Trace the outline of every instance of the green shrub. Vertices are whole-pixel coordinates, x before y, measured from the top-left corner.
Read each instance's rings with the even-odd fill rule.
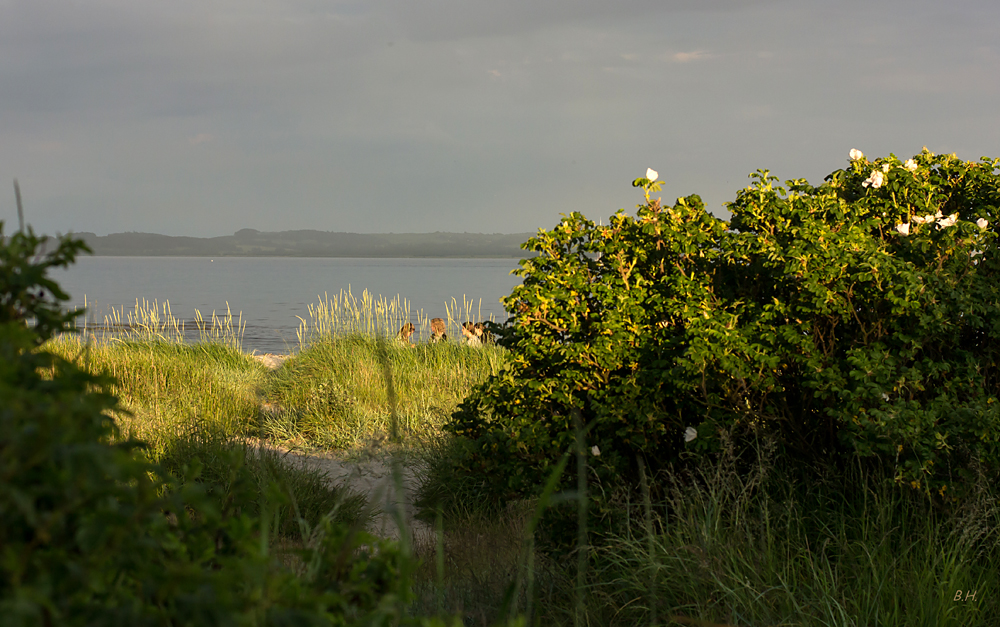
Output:
[[[8,238],[3,237],[2,221],[0,221],[0,303],[0,324],[6,325],[12,323],[19,326],[27,322],[32,324],[31,341],[36,345],[40,345],[56,334],[64,330],[75,317],[77,312],[65,312],[59,302],[68,300],[69,296],[47,275],[48,269],[58,267],[66,268],[74,262],[77,254],[91,251],[83,241],[66,238],[60,240],[58,248],[46,255],[36,255],[39,248],[45,246],[47,238],[36,237],[29,226],[27,233],[18,233]]]
[[[697,195],[679,199],[672,208],[649,196],[660,185],[646,177],[634,181],[647,195],[634,218],[620,211],[603,227],[573,212],[551,231],[541,231],[522,247],[539,255],[520,262],[523,282],[503,301],[512,318],[494,331],[511,353],[504,370],[476,389],[446,427],[474,444],[456,463],[457,471],[493,478],[486,488],[496,499],[532,493],[573,442],[571,409],[581,409],[586,424],[592,494],[638,484],[638,460],[654,470],[719,451],[724,436],[742,451],[764,436],[777,438],[781,456],[811,464],[823,459],[842,465],[856,456],[881,459],[893,469],[895,481],[943,498],[961,493],[962,479],[976,472],[998,471],[1000,315],[996,229],[1000,203],[1000,160],[965,161],[925,151],[904,163],[894,156],[871,161],[853,152],[850,164],[815,187],[800,178],[778,188],[767,171],[756,172],[753,184],[737,193],[729,223],[709,215]]]

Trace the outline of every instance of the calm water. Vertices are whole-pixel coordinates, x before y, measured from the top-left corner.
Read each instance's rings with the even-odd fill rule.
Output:
[[[408,299],[413,320],[420,309],[426,317],[445,317],[445,304],[456,298],[460,308],[464,297],[475,302],[474,312],[481,310],[483,318],[506,319],[506,314],[498,301],[521,281],[509,273],[518,266],[515,259],[355,259],[333,258],[217,258],[153,257],[84,257],[68,269],[52,275],[72,297],[71,306],[82,306],[86,297],[90,321],[102,321],[110,308],[133,310],[137,300],[169,302],[174,317],[191,322],[197,309],[208,319],[213,311],[224,315],[228,306],[235,316],[241,313],[246,326],[243,343],[245,351],[284,352],[297,345],[298,316],[308,318],[307,305],[316,304],[326,292],[332,297],[349,288],[358,300],[365,289],[377,297]]]

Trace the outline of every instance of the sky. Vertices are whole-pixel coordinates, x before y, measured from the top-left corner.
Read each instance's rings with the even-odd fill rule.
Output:
[[[768,169],[782,180],[802,177],[818,184],[826,174],[845,166],[852,147],[871,157],[916,155],[923,147],[969,159],[1000,156],[1000,6],[996,0],[492,0],[0,0],[0,219],[10,228],[18,223],[12,181],[19,178],[27,221],[40,233],[139,231],[203,237],[229,235],[242,228],[272,231],[303,229],[355,232],[532,232],[557,225],[561,215],[577,210],[596,221],[624,208],[632,214],[643,195],[630,184],[650,167],[660,173],[664,202],[697,193],[719,218],[755,169]]]

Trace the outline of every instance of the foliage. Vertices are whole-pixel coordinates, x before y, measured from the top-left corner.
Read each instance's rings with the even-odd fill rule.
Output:
[[[59,305],[59,301],[65,301],[69,298],[54,281],[46,276],[48,269],[58,267],[66,268],[74,262],[77,254],[91,251],[83,241],[70,238],[60,239],[57,249],[46,254],[37,254],[39,250],[44,251],[49,238],[36,236],[29,225],[27,233],[19,232],[6,239],[3,234],[3,224],[0,220],[0,287],[0,325],[30,319],[33,325],[35,343],[40,344],[61,331],[75,318],[75,312],[64,312]]]
[[[727,206],[733,214],[728,224],[707,212],[697,195],[679,199],[671,208],[648,196],[659,184],[645,177],[634,182],[647,196],[634,218],[620,211],[603,227],[575,212],[523,245],[539,255],[521,262],[522,283],[503,301],[512,319],[493,329],[511,353],[505,368],[470,395],[446,428],[472,441],[471,450],[456,463],[458,472],[494,477],[488,488],[497,499],[532,493],[574,440],[570,409],[579,408],[590,427],[587,442],[591,482],[606,494],[616,486],[637,486],[640,461],[655,470],[721,450],[722,437],[732,438],[740,452],[762,436],[776,436],[783,456],[811,463],[821,459],[844,465],[855,456],[883,460],[892,470],[896,482],[948,499],[977,468],[994,475],[998,469],[1000,321],[996,227],[1000,212],[1000,160],[966,161],[925,151],[904,162],[894,156],[870,161],[854,150],[849,167],[834,172],[818,187],[798,178],[779,188],[765,170]]]
[[[302,522],[303,544],[297,552],[301,568],[295,573],[271,551],[271,524],[276,505],[296,507],[279,484],[255,485],[239,475],[195,482],[204,466],[195,456],[177,479],[136,451],[139,442],[123,441],[111,416],[117,407],[110,377],[85,371],[74,362],[36,348],[70,319],[59,306],[66,296],[45,274],[45,268],[68,263],[82,244],[65,238],[56,251],[35,262],[38,240],[31,233],[0,241],[0,302],[4,305],[0,329],[0,612],[5,625],[342,624],[417,624],[404,616],[413,562],[399,546],[382,542],[327,515],[310,528]],[[237,506],[252,499],[261,504],[256,517]]]

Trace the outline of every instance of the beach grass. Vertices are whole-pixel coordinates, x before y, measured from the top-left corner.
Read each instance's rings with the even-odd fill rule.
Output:
[[[738,471],[731,457],[690,473],[664,473],[648,479],[669,487],[666,501],[652,503],[640,493],[618,495],[618,531],[596,547],[583,546],[566,555],[529,550],[530,503],[513,503],[504,508],[482,508],[468,482],[430,472],[424,491],[461,495],[450,501],[457,510],[441,516],[442,539],[416,547],[425,564],[421,603],[428,608],[443,601],[446,611],[460,608],[469,616],[529,615],[529,625],[745,625],[752,626],[987,625],[1000,611],[995,582],[1000,561],[1000,495],[994,486],[979,482],[974,497],[953,512],[942,510],[917,493],[898,490],[881,470],[863,464],[836,475],[817,467],[814,482],[775,466],[765,455],[751,470]],[[445,575],[433,584],[435,559],[447,565]],[[578,579],[581,552],[584,558],[583,577]],[[572,502],[572,492],[559,497]]]
[[[233,346],[215,343],[184,344],[160,337],[107,338],[103,341],[85,341],[82,336],[66,335],[51,341],[44,348],[68,359],[76,360],[92,372],[110,375],[116,380],[109,390],[121,401],[114,416],[122,439],[143,441],[142,453],[177,479],[199,481],[220,504],[239,502],[243,512],[258,514],[262,502],[258,494],[270,494],[266,508],[276,518],[278,534],[294,538],[299,534],[299,516],[311,526],[330,513],[337,519],[354,523],[365,516],[365,497],[328,483],[320,474],[286,460],[279,450],[258,439],[260,420],[260,389],[269,371],[258,361],[236,350]],[[272,482],[281,488],[275,492],[264,489]]]
[[[263,418],[262,435],[277,441],[323,448],[346,449],[369,445],[373,439],[390,437],[392,411],[382,360],[387,360],[392,374],[400,435],[405,441],[432,438],[440,433],[440,428],[473,387],[503,367],[504,350],[493,346],[472,348],[453,342],[408,346],[392,341],[380,343],[377,338],[356,334],[318,339],[263,382],[262,393],[275,408]]]
[[[734,465],[722,460],[717,468],[706,468],[696,477],[657,477],[672,486],[669,501],[659,504],[653,533],[646,538],[642,524],[634,524],[592,557],[596,568],[589,585],[615,612],[602,612],[603,624],[652,624],[653,617],[679,624],[694,624],[693,619],[731,625],[985,625],[1000,608],[995,594],[996,561],[1000,554],[1000,503],[995,492],[981,485],[976,497],[956,512],[942,512],[918,493],[899,490],[880,472],[860,466],[840,475],[805,483],[764,462],[747,474],[737,473]]]
[[[213,343],[190,345],[158,338],[112,339],[108,341],[86,342],[81,336],[63,336],[47,344],[46,348],[64,357],[79,360],[91,371],[112,376],[116,381],[110,391],[118,397],[123,411],[116,418],[123,437],[142,440],[156,450],[173,439],[173,434],[183,432],[192,424],[200,424],[212,430],[237,436],[254,436],[259,419],[259,390],[268,371],[262,364],[229,346]]]
[[[169,303],[137,302],[133,309],[111,310],[101,322],[89,321],[75,334],[67,334],[50,343],[50,348],[65,357],[80,358],[94,371],[108,373],[118,381],[112,390],[126,411],[118,419],[124,436],[147,441],[155,450],[166,435],[196,422],[233,436],[261,438],[288,446],[330,450],[363,447],[390,437],[391,412],[384,365],[387,360],[396,388],[398,426],[406,438],[433,437],[471,388],[502,367],[505,350],[492,345],[473,348],[456,341],[405,343],[394,340],[400,326],[411,319],[429,337],[429,320],[419,312],[413,313],[405,300],[374,299],[366,290],[358,299],[348,290],[313,305],[299,330],[299,347],[275,373],[241,351],[244,323],[231,313],[206,319],[195,311],[196,336],[171,311]],[[445,306],[451,338],[460,337],[460,317],[479,322],[472,301],[464,298]],[[379,345],[378,337],[392,340]]]
[[[397,296],[391,299],[373,295],[365,289],[359,298],[348,288],[332,296],[325,294],[307,308],[307,318],[301,318],[297,334],[300,350],[315,343],[337,337],[356,335],[391,339],[396,336],[404,324],[410,323],[415,326],[414,342],[427,342],[431,338],[430,323],[434,316],[427,315],[423,310],[414,310],[408,301]],[[483,317],[482,312],[482,299],[475,300],[463,295],[460,303],[456,297],[442,304],[443,320],[446,326],[447,335],[454,340],[462,339],[461,327],[464,322],[494,321],[493,316]]]

